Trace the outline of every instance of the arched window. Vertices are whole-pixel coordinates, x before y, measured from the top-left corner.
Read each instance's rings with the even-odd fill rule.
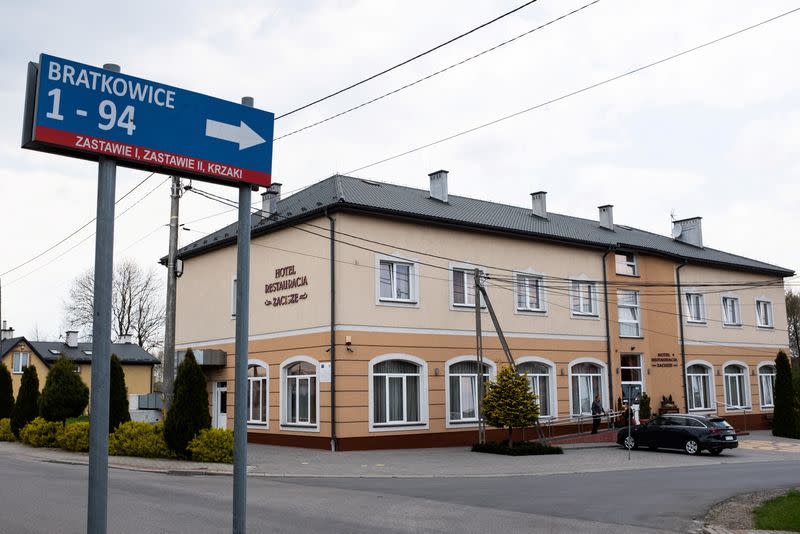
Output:
[[[383,361],[374,365],[372,374],[373,386],[373,425],[398,425],[420,423],[422,415],[421,404],[421,370],[420,366],[409,361],[397,359]]]
[[[571,411],[573,415],[591,415],[591,406],[596,395],[602,396],[602,367],[596,364],[587,362],[574,364],[571,368],[571,380],[572,402]]]
[[[770,408],[774,407],[774,386],[776,374],[776,367],[770,364],[768,365],[763,365],[758,368],[761,408]]]
[[[725,393],[726,408],[730,408],[734,409],[748,407],[749,405],[749,397],[747,389],[747,370],[744,366],[736,364],[731,364],[724,367]]]
[[[284,378],[284,424],[295,426],[304,426],[317,427],[317,398],[318,394],[317,375],[317,365],[307,361],[295,361],[284,366],[283,374]]]
[[[449,380],[448,384],[449,394],[448,400],[449,408],[449,421],[457,423],[472,422],[478,422],[477,408],[478,402],[478,376],[481,375],[484,382],[490,380],[491,365],[483,363],[482,373],[479,373],[479,363],[474,360],[467,360],[453,363],[449,365],[448,370]]]
[[[689,410],[704,410],[713,409],[713,391],[711,381],[711,368],[703,364],[694,364],[687,367],[686,374],[687,386],[689,399],[688,400]]]
[[[266,425],[268,421],[268,367],[262,362],[250,362],[248,365],[248,424],[255,425]]]
[[[519,374],[527,374],[529,389],[537,396],[537,400],[541,417],[549,417],[553,416],[553,407],[554,399],[551,399],[551,379],[552,367],[546,364],[539,362],[524,362],[517,365],[517,370]]]

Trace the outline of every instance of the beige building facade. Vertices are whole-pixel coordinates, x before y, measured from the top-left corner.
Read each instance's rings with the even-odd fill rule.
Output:
[[[609,411],[648,393],[654,413],[669,396],[681,411],[722,414],[739,427],[764,425],[770,412],[775,356],[787,343],[782,279],[792,271],[703,247],[698,219],[684,222],[684,234],[672,239],[613,224],[612,207],[601,206],[598,222],[547,213],[545,193],[534,193],[530,210],[448,195],[446,171],[431,174],[431,190],[425,191],[341,176],[332,177],[279,202],[279,186],[266,193],[262,212],[254,216],[251,259],[248,372],[248,433],[250,441],[346,450],[389,447],[453,445],[475,442],[477,423],[477,384],[481,376],[490,380],[507,361],[485,306],[481,311],[484,369],[477,363],[474,271],[478,269],[519,371],[526,372],[540,403],[541,421],[553,432],[570,432],[587,420],[595,394]],[[228,358],[204,368],[209,384],[209,406],[215,426],[232,428],[236,257],[235,230],[228,227],[180,250],[185,269],[178,283],[177,350],[221,350]]]

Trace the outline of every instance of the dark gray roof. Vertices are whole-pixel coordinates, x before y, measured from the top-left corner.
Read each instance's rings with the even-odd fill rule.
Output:
[[[429,197],[429,192],[425,190],[339,175],[335,175],[308,187],[278,202],[277,214],[268,219],[254,214],[251,219],[254,237],[324,213],[342,210],[403,217],[423,222],[450,225],[466,229],[479,229],[545,240],[605,249],[616,248],[653,253],[692,263],[710,264],[786,277],[795,274],[792,270],[707,247],[698,247],[664,236],[618,224],[613,231],[600,226],[598,221],[552,213],[545,219],[532,215],[530,209],[449,194],[447,204]],[[187,258],[236,242],[237,223],[233,223],[180,249],[178,253],[179,257]]]
[[[91,363],[92,359],[91,353],[92,349],[92,343],[78,343],[76,348],[69,347],[62,341],[51,342],[45,341],[30,341],[23,337],[18,337],[0,342],[0,357],[2,357],[20,341],[25,341],[36,353],[40,358],[48,364],[55,363],[62,354],[76,363]],[[111,348],[112,353],[117,355],[121,362],[125,364],[148,364],[152,365],[161,363],[158,359],[138,345],[130,343],[112,343]]]

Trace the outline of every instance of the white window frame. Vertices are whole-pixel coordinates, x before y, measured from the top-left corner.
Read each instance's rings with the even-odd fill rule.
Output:
[[[399,353],[389,353],[374,358],[369,362],[368,375],[369,385],[368,389],[369,401],[368,405],[369,415],[369,432],[380,432],[410,430],[429,429],[428,386],[428,366],[425,360],[411,355]],[[379,423],[374,422],[374,366],[389,360],[403,360],[418,366],[419,370],[419,399],[420,421],[399,423],[395,422]]]
[[[759,392],[759,404],[762,409],[774,409],[775,392],[774,388],[776,376],[776,371],[777,371],[775,362],[761,362],[757,367],[757,372]],[[765,403],[763,384],[762,377],[771,377],[771,389],[772,403],[769,404]],[[766,367],[771,367],[773,371],[772,373],[766,373],[762,374],[761,370]]]
[[[723,295],[721,300],[722,312],[723,326],[742,326],[740,300],[738,297],[727,295]],[[732,301],[735,317],[732,322],[728,316],[728,308],[726,305],[726,301]]]
[[[473,302],[469,304],[469,295],[467,291],[469,283],[465,277],[465,289],[464,291],[466,303],[456,303],[454,299],[455,295],[454,289],[455,271],[465,272],[465,276],[471,280],[474,279],[474,272],[475,268],[479,268],[483,274],[486,271],[476,265],[465,263],[457,263],[451,262],[449,265],[449,302],[451,310],[474,310],[474,294],[475,290],[473,287]],[[485,299],[481,299],[481,309],[486,309]]]
[[[247,426],[251,428],[269,428],[269,413],[270,409],[269,394],[269,382],[270,374],[269,365],[262,360],[248,359],[248,371],[251,366],[257,366],[266,370],[266,377],[260,377],[247,377]],[[252,383],[257,381],[262,382],[262,387],[260,388],[262,395],[266,397],[266,415],[265,420],[252,419],[252,400],[253,390]]]
[[[282,362],[280,368],[280,398],[279,402],[281,430],[303,432],[320,432],[320,384],[319,361],[309,356],[301,355],[288,358]],[[317,372],[313,375],[301,375],[316,378],[315,382],[316,392],[315,396],[316,400],[316,420],[315,424],[295,423],[288,422],[288,407],[287,403],[288,383],[287,367],[298,362],[303,362],[308,363],[314,366]]]
[[[683,304],[686,310],[686,323],[691,324],[707,324],[707,315],[705,305],[705,297],[703,293],[693,290],[688,290],[684,292],[684,300]],[[697,311],[699,312],[700,316],[699,318],[694,318],[692,314],[692,307],[691,300],[696,300]]]
[[[478,425],[477,413],[475,419],[459,420],[451,421],[450,412],[450,366],[464,361],[477,362],[477,356],[473,355],[466,355],[453,358],[445,362],[445,412],[446,428],[466,428]],[[489,373],[488,380],[494,380],[496,376],[496,363],[484,356],[483,361],[484,365],[489,366]],[[477,386],[476,388],[476,397],[477,395]],[[477,411],[477,403],[476,405],[476,413]]]
[[[756,324],[758,328],[770,329],[774,328],[774,311],[773,304],[772,300],[764,297],[755,297],[755,308]],[[761,315],[759,311],[759,304],[766,304],[767,308],[768,316],[768,323],[762,323],[761,319]]]
[[[549,371],[548,380],[548,392],[550,404],[550,414],[544,415],[540,413],[540,419],[545,420],[558,418],[558,405],[556,381],[556,365],[550,360],[542,357],[534,356],[523,356],[516,359],[517,366],[527,363],[538,363],[547,366]],[[532,375],[535,376],[543,376],[541,375]]]
[[[234,275],[231,279],[231,293],[230,303],[231,301],[230,317],[233,321],[236,317],[237,299],[237,279]]]
[[[376,254],[375,261],[375,286],[376,304],[386,306],[419,307],[419,264],[415,260],[403,257],[398,254],[386,255]],[[409,290],[410,295],[408,299],[390,298],[381,296],[381,267],[383,263],[400,264],[410,265]]]
[[[685,372],[687,393],[689,397],[687,400],[687,408],[689,412],[697,413],[708,412],[712,412],[716,411],[716,394],[714,374],[714,368],[712,364],[703,360],[693,360],[686,363]],[[707,406],[699,407],[688,407],[691,403],[692,391],[690,376],[708,376],[708,390],[710,397],[707,401]],[[689,374],[687,369],[694,365],[699,365],[708,369],[708,374],[701,375]]]
[[[12,357],[12,374],[23,374],[25,368],[30,367],[30,352],[26,351],[14,351]],[[24,365],[22,364],[23,356],[25,361]]]
[[[627,384],[640,385],[641,392],[642,394],[646,392],[645,387],[645,377],[644,358],[644,354],[636,352],[620,352],[620,366],[619,370],[620,378],[620,386]],[[626,369],[638,370],[640,378],[639,380],[623,380],[623,370],[628,370]],[[637,356],[639,361],[639,366],[624,366],[622,363],[622,356]]]
[[[639,291],[622,289],[617,289],[617,300],[618,318],[619,336],[622,338],[642,338],[642,324],[640,296]],[[635,305],[625,304],[621,304],[620,293],[629,293],[634,295],[636,301]],[[622,308],[634,310],[634,314],[637,319],[633,321],[629,320],[623,320],[620,316],[620,311]],[[636,325],[636,335],[624,334],[622,332],[622,324],[631,325]]]
[[[608,398],[608,385],[607,364],[595,358],[585,357],[587,358],[578,358],[569,362],[568,367],[569,413],[572,419],[584,418],[586,415],[591,416],[591,413],[573,413],[573,405],[572,380],[574,376],[589,376],[582,373],[573,373],[573,367],[582,363],[589,363],[600,367],[600,392],[592,392],[591,398],[591,402],[594,402],[594,395],[599,394],[604,410],[607,410],[609,405]]]
[[[615,271],[617,275],[624,276],[638,277],[639,276],[637,255],[635,253],[621,252],[615,252]],[[632,268],[633,273],[623,273],[619,272],[617,266],[621,263]],[[625,262],[618,262],[617,259],[618,256],[625,256]],[[629,255],[633,259],[631,260],[626,259]]]
[[[749,366],[743,362],[739,361],[727,361],[722,366],[722,370],[725,407],[725,411],[739,411],[743,409],[752,409],[752,401],[750,387],[750,377]],[[741,381],[742,391],[740,391],[740,400],[745,402],[737,405],[729,405],[729,385],[728,376],[733,377],[740,377]],[[728,373],[726,369],[730,366],[738,366],[743,369],[742,373]]]
[[[585,318],[583,317],[595,318],[599,317],[598,307],[597,286],[597,281],[581,278],[570,278],[570,299],[569,304],[572,318]],[[587,285],[590,290],[590,295],[588,300],[582,295],[581,286]],[[574,300],[576,296],[580,299],[579,311],[575,309]],[[591,306],[591,310],[586,310],[584,306],[584,302],[589,302]]]
[[[547,311],[545,300],[544,276],[540,274],[528,271],[516,271],[514,274],[514,308],[516,312],[541,314]],[[538,281],[538,297],[539,307],[530,307],[530,280],[534,280]],[[520,288],[522,280],[526,280],[524,286],[526,307],[519,307]]]

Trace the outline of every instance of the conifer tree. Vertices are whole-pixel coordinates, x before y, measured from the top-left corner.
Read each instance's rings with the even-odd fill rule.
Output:
[[[110,375],[109,421],[109,432],[113,432],[120,424],[127,422],[131,420],[130,415],[124,371],[120,361],[114,353],[111,358]]]
[[[18,440],[20,430],[37,416],[38,412],[39,396],[39,382],[37,373],[35,367],[29,365],[24,371],[22,376],[20,388],[11,415],[11,428]]]
[[[178,368],[174,384],[174,399],[165,419],[164,430],[165,441],[172,451],[185,458],[188,443],[203,429],[211,426],[206,379],[191,350],[189,350]]]
[[[63,356],[50,368],[42,391],[39,408],[39,415],[48,421],[63,422],[72,417],[77,417],[83,414],[89,402],[89,390],[82,380],[79,374],[75,372],[75,363]]]
[[[794,438],[798,438],[798,421],[797,412],[795,406],[795,395],[793,389],[792,370],[787,356],[784,351],[780,351],[776,359],[776,376],[774,388],[774,404],[772,434],[776,436],[780,436]]]
[[[4,365],[0,363],[0,419],[9,418],[14,406],[12,378],[8,368]]]
[[[483,400],[483,415],[487,424],[499,428],[508,428],[509,438],[508,436],[509,447],[513,447],[512,438],[514,427],[526,427],[532,425],[538,420],[539,410],[536,400],[536,395],[530,391],[527,376],[518,374],[512,367],[508,366],[500,370],[496,381],[487,384],[487,392]]]

